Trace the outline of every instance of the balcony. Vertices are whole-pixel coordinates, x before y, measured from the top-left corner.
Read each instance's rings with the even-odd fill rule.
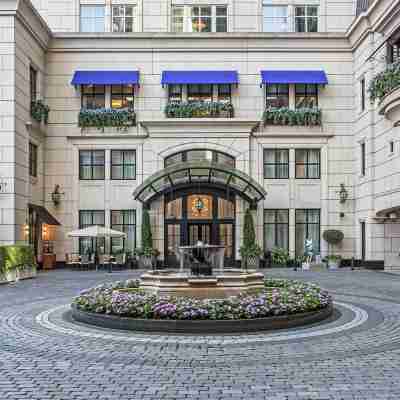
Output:
[[[279,126],[305,126],[307,127],[316,126],[320,127],[322,123],[322,113],[321,109],[317,108],[303,108],[297,109],[281,108],[277,109],[273,108],[269,108],[264,111],[263,118],[264,126],[270,125]]]
[[[174,103],[172,102],[167,104],[164,111],[167,118],[234,118],[234,109],[231,103],[219,102],[188,102]]]
[[[82,129],[94,127],[103,132],[105,128],[110,127],[116,128],[119,131],[126,131],[128,128],[136,125],[136,115],[133,109],[126,108],[122,109],[114,109],[105,108],[101,109],[81,109],[78,118],[78,126]]]
[[[30,113],[33,120],[39,124],[43,123],[47,125],[49,116],[50,108],[41,100],[35,100],[31,102],[31,104]]]

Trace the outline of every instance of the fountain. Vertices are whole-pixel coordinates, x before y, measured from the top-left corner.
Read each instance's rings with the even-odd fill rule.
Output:
[[[229,268],[224,268],[224,261],[225,247],[218,245],[211,245],[199,242],[191,246],[178,246],[177,251],[180,266],[179,271],[169,270],[159,270],[146,272],[141,277],[140,288],[149,293],[172,296],[189,296],[193,298],[203,299],[208,298],[223,298],[236,295],[240,293],[250,293],[264,288],[264,275],[254,270],[245,270]]]

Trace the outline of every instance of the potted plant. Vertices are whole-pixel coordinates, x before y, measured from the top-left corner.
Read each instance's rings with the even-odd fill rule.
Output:
[[[147,209],[143,209],[142,220],[142,248],[135,248],[134,255],[137,257],[138,261],[139,268],[153,268],[160,253],[157,249],[153,248],[153,240],[152,236],[149,211]]]
[[[254,268],[259,268],[259,261],[262,251],[260,247],[256,242],[255,230],[252,215],[250,209],[247,209],[245,215],[244,219],[243,236],[243,245],[241,246],[239,251],[242,258],[242,266],[246,271],[249,265]]]
[[[290,259],[290,258],[289,254],[287,250],[283,248],[282,248],[277,247],[273,248],[271,253],[273,266],[281,267],[285,267],[287,266]]]
[[[341,256],[339,255],[331,255],[327,256],[328,269],[330,270],[334,270],[338,269],[339,266],[341,261]]]

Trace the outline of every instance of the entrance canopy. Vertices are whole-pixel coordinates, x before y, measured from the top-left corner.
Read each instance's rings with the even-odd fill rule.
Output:
[[[185,188],[192,187],[194,191],[198,188],[211,187],[233,192],[253,204],[265,198],[266,192],[263,187],[248,175],[236,169],[224,164],[207,161],[201,161],[181,162],[170,166],[164,169],[159,171],[145,180],[133,193],[134,198],[144,203],[148,203],[162,194]]]
[[[57,219],[52,216],[46,208],[42,206],[29,203],[28,205],[29,209],[36,212],[42,222],[48,225],[58,226],[61,225],[57,220]]]

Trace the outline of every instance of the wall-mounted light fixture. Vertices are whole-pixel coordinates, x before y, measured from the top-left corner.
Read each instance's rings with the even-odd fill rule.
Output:
[[[341,183],[340,186],[339,196],[339,200],[341,204],[343,204],[347,201],[348,197],[348,192],[345,187],[344,183]]]
[[[60,204],[61,200],[61,196],[62,196],[66,193],[60,192],[60,185],[56,184],[54,189],[52,193],[51,192],[51,197],[54,205],[57,206]]]

